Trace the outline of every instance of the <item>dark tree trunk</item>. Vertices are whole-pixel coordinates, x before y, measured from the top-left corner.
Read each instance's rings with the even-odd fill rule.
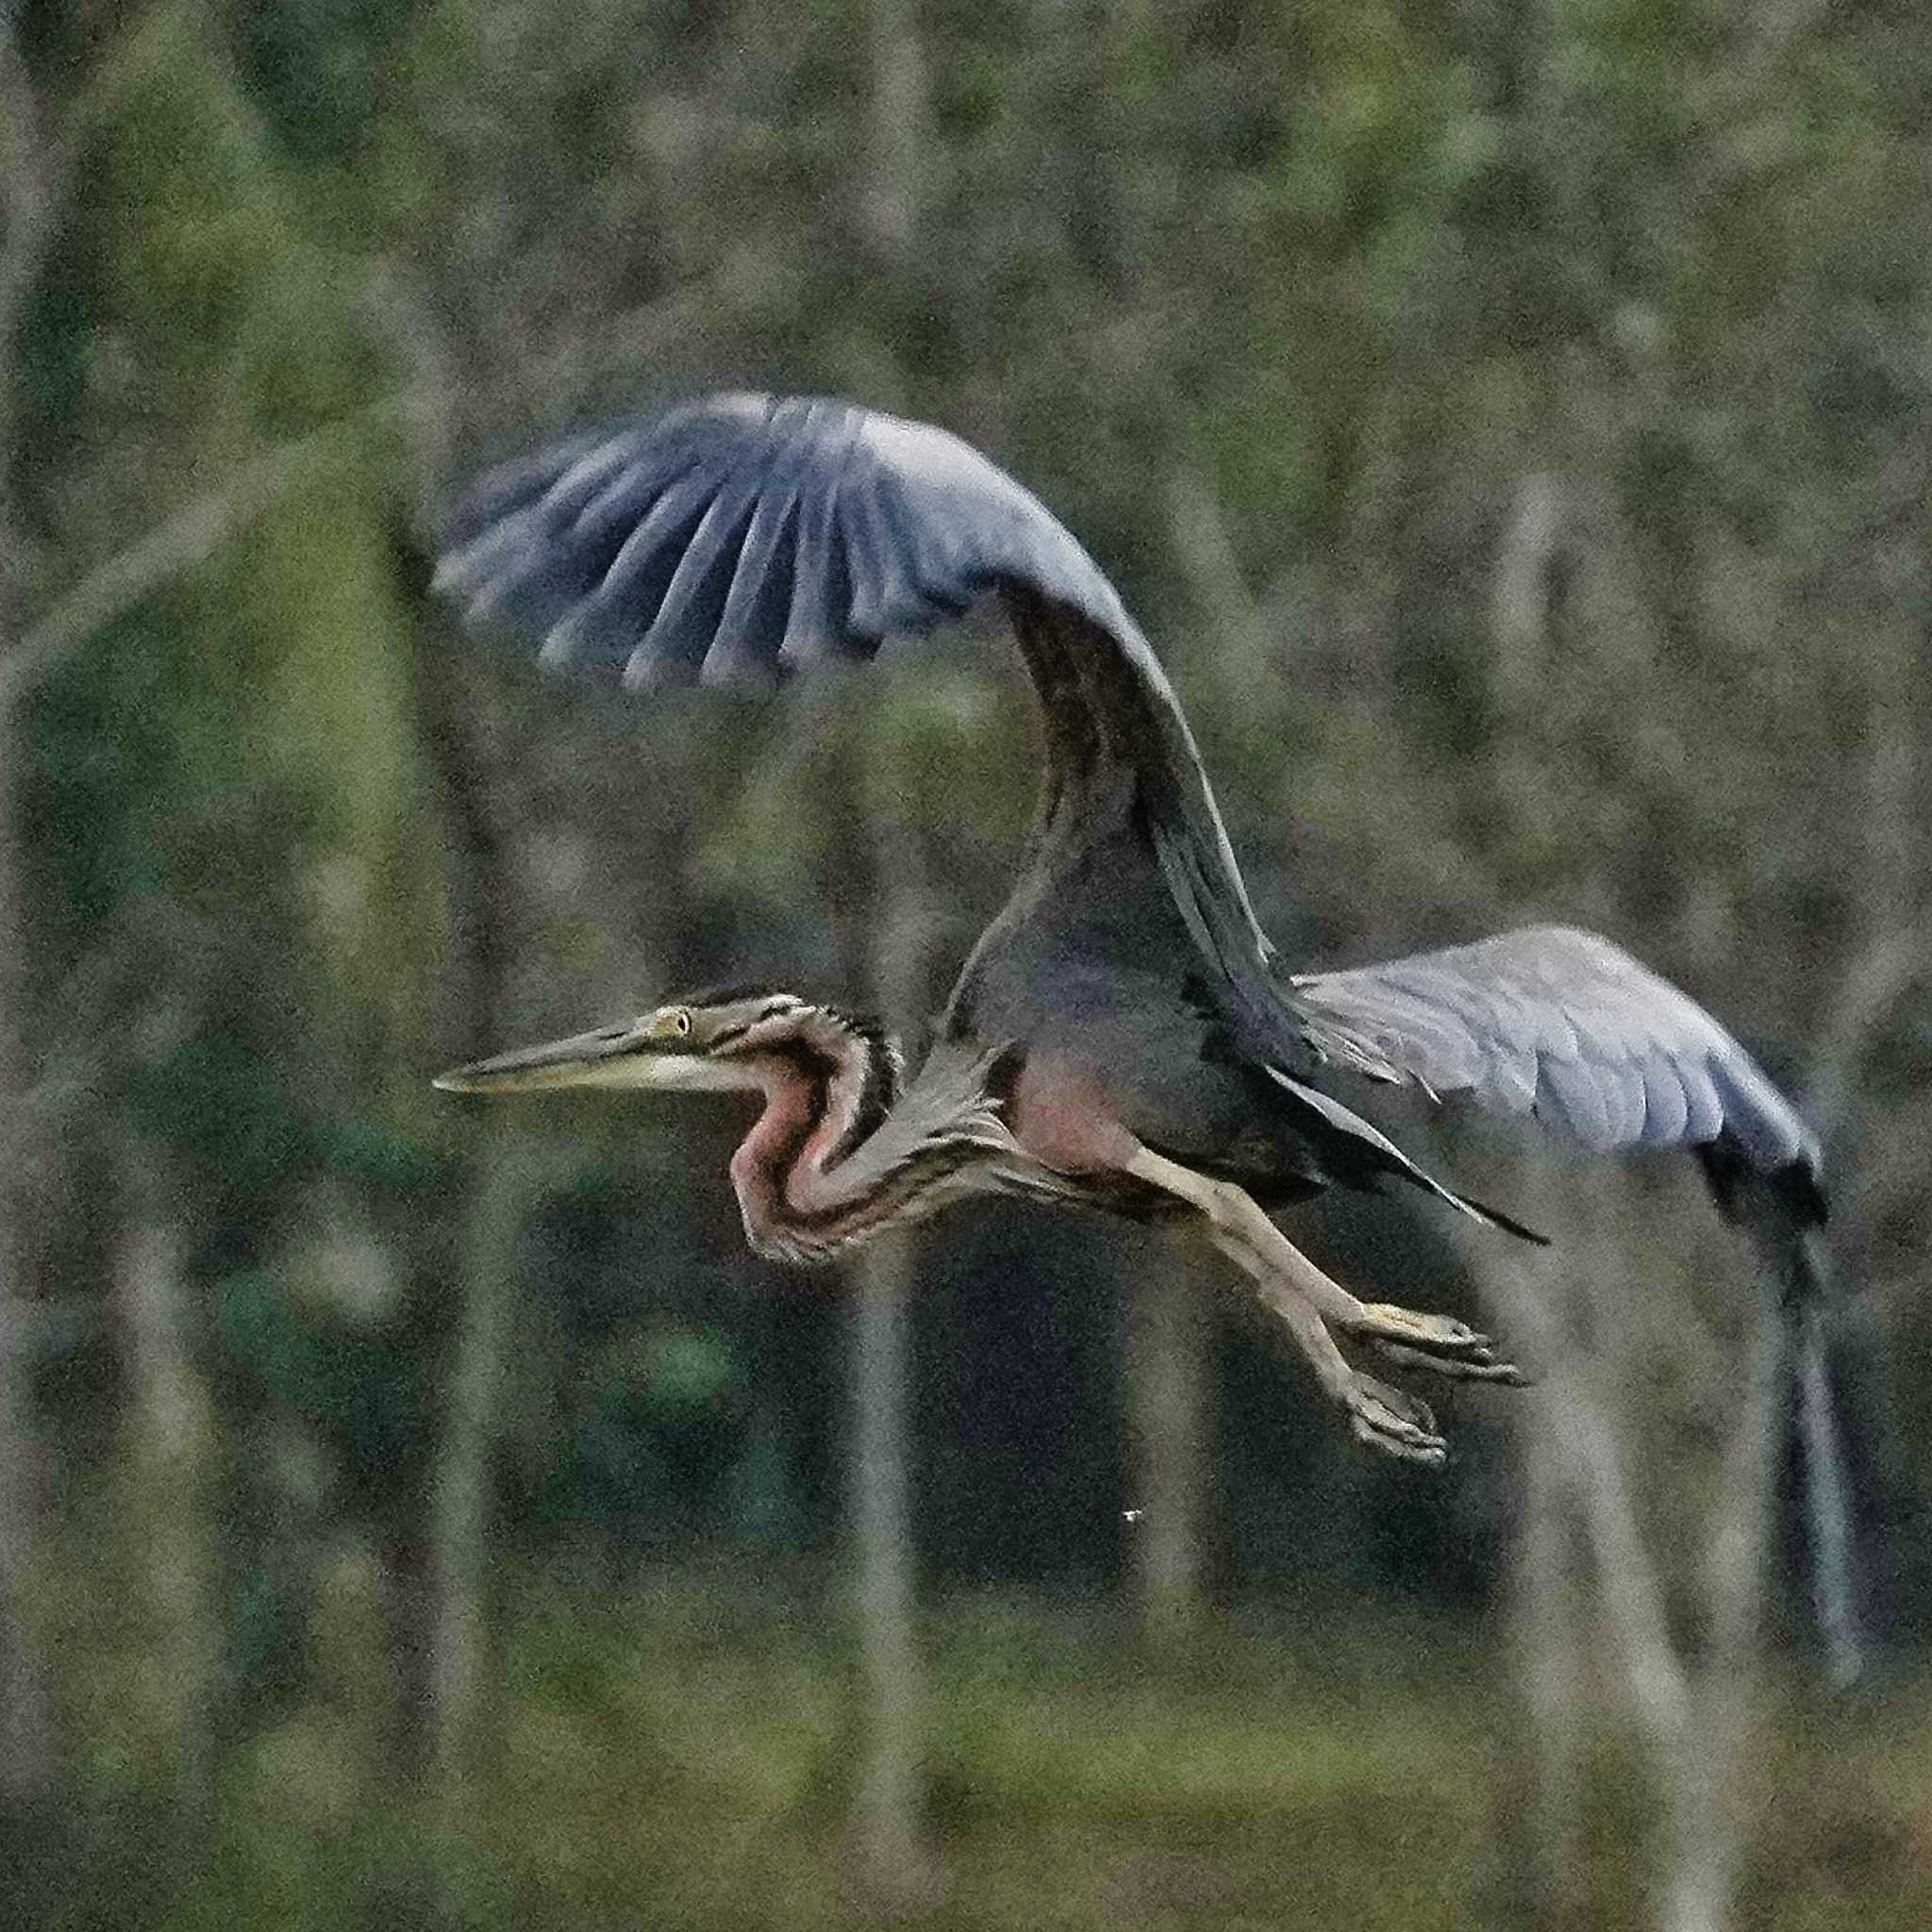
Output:
[[[25,1580],[45,1520],[45,1473],[33,1385],[33,1350],[25,1229],[39,1224],[31,1195],[39,1171],[30,1091],[34,1070],[23,964],[27,953],[17,776],[23,766],[20,725],[11,704],[0,703],[0,1869],[19,1874],[31,1898],[38,1883],[51,1884],[53,1859],[41,1827],[55,1796],[56,1771],[51,1675],[25,1611]],[[26,607],[27,533],[16,501],[22,394],[21,338],[27,306],[42,282],[65,184],[62,162],[45,97],[15,36],[15,9],[0,9],[0,113],[8,124],[0,170],[0,674],[21,641]]]

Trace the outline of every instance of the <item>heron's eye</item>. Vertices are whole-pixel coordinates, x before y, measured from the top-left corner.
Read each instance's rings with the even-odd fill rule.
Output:
[[[680,1037],[690,1035],[692,1025],[691,1013],[687,1009],[678,1009],[673,1017],[673,1030]]]

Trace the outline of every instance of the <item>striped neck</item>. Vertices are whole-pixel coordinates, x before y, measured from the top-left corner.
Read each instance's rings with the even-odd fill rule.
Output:
[[[824,1008],[775,996],[732,1053],[765,1095],[765,1108],[732,1159],[730,1170],[749,1243],[763,1256],[796,1262],[822,1261],[891,1224],[924,1213],[958,1191],[961,1172],[1009,1145],[978,1066],[950,1083],[922,1080],[911,1095],[902,1095],[903,1060],[896,1043],[878,1024]]]

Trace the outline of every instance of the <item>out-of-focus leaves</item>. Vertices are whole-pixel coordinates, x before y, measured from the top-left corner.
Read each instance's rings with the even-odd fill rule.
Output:
[[[312,1150],[310,1131],[292,1110],[273,1071],[257,1056],[231,1040],[185,1041],[158,1061],[136,1069],[130,1082],[130,1101],[137,1128],[208,1162],[228,1183],[245,1190],[263,1190],[285,1175]]]
[[[541,1485],[540,1516],[555,1523],[590,1520],[611,1531],[648,1541],[734,1526],[748,1510],[768,1526],[783,1518],[782,1478],[744,1422],[748,1397],[742,1368],[728,1339],[714,1328],[660,1321],[624,1335],[599,1350],[582,1374],[582,1413]],[[762,1453],[766,1459],[746,1479],[745,1457]]]
[[[296,1316],[277,1277],[268,1269],[251,1269],[229,1274],[215,1286],[215,1333],[233,1358],[259,1379],[265,1389],[297,1413],[338,1430],[356,1467],[377,1473],[391,1468],[413,1443],[423,1424],[418,1366],[408,1355],[386,1340],[323,1332]]]
[[[641,1363],[641,1374],[633,1386],[633,1396],[652,1421],[672,1429],[724,1412],[741,1377],[726,1340],[712,1332],[678,1330],[654,1339],[646,1347]]]
[[[20,332],[19,350],[24,438],[37,440],[72,432],[86,396],[92,363],[98,347],[92,312],[83,289],[71,279],[61,279],[32,292]]]
[[[276,0],[274,5],[247,8],[239,16],[239,36],[254,97],[266,108],[291,153],[305,161],[341,158],[371,117],[377,100],[374,73],[387,42],[402,28],[421,0]]]
[[[259,278],[273,275],[288,237],[286,187],[250,108],[233,88],[216,27],[201,8],[177,4],[151,8],[97,84],[96,142],[90,153],[92,230],[103,246],[97,260],[108,314],[139,312],[151,352],[170,356],[174,372],[212,378],[227,356],[230,330],[252,305]]]
[[[233,712],[185,663],[175,608],[156,608],[112,625],[58,666],[35,707],[32,726],[59,877],[74,916],[90,925],[114,917],[128,896],[154,891],[168,883],[170,838],[232,779],[238,766]]]
[[[420,1192],[435,1187],[445,1178],[445,1164],[438,1153],[415,1136],[382,1119],[364,1118],[318,1124],[313,1131],[316,1146],[334,1172],[347,1177],[371,1181],[396,1191]]]
[[[726,1473],[723,1504],[724,1520],[733,1537],[756,1547],[796,1551],[806,1546],[811,1524],[798,1491],[794,1462],[787,1434],[773,1415],[760,1408],[742,1449]]]
[[[266,1564],[252,1564],[236,1582],[229,1607],[229,1666],[246,1693],[271,1688],[275,1677],[286,1677],[289,1608]],[[284,1668],[275,1670],[278,1660]]]

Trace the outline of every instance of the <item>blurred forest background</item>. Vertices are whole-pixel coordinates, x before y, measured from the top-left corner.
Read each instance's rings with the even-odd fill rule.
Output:
[[[963,1926],[1919,1926],[1932,1922],[1928,1268],[1932,735],[1932,31],[1917,0],[10,0],[0,30],[0,1916],[42,1927],[836,1925],[858,1914]],[[681,984],[757,973],[916,1014],[999,899],[1034,793],[1027,704],[1008,653],[965,638],[765,702],[683,692],[620,707],[460,637],[426,593],[438,506],[475,461],[585,416],[714,384],[834,391],[940,421],[985,445],[1065,515],[1161,644],[1204,742],[1264,919],[1288,951],[1343,960],[1549,917],[1601,926],[1717,1008],[1798,1093],[1828,1142],[1860,1505],[1887,1545],[1864,1601],[1875,1660],[1850,1695],[1832,1691],[1776,1506],[1787,1473],[1750,1258],[1676,1164],[1607,1172],[1489,1133],[1439,1143],[1461,1182],[1558,1237],[1549,1256],[1463,1243],[1424,1207],[1339,1204],[1297,1227],[1343,1278],[1501,1325],[1544,1379],[1446,1404],[1456,1460],[1441,1478],[1366,1459],[1191,1261],[1063,1216],[961,1209],[851,1278],[788,1276],[743,1253],[723,1169],[739,1124],[722,1102],[464,1107],[428,1089],[445,1064],[634,1011]]]

